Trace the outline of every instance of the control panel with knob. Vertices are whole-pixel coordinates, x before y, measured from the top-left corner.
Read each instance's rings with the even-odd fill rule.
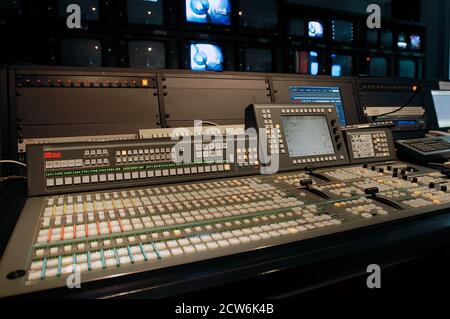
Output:
[[[274,160],[278,160],[279,171],[285,171],[298,169],[322,167],[331,165],[349,164],[347,151],[338,120],[335,106],[331,104],[259,104],[246,107],[246,129],[255,128],[259,135],[260,145],[267,144],[267,154],[259,154],[262,166],[269,164],[273,166]]]

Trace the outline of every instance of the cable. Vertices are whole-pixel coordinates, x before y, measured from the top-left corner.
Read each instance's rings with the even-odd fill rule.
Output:
[[[0,164],[3,163],[10,163],[20,165],[24,167],[27,167],[27,165],[21,162],[13,160],[0,160]]]
[[[415,84],[412,88],[412,89],[414,93],[407,102],[398,108],[392,111],[386,113],[380,114],[374,117],[371,117],[371,120],[374,121],[378,118],[384,116],[392,114],[400,111],[409,105],[416,97],[420,91],[418,86],[416,85]]]
[[[200,123],[201,124],[207,124],[211,126],[220,126],[219,124],[209,121],[202,121],[198,123],[197,122],[195,126],[198,127]]]
[[[28,178],[24,176],[20,176],[12,175],[13,176],[1,177],[0,178],[0,183],[5,182],[9,180],[25,180]]]

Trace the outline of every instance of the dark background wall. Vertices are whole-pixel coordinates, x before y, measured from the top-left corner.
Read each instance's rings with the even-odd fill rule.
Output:
[[[166,68],[187,68],[187,58],[186,41],[200,39],[207,42],[217,42],[226,46],[226,54],[233,56],[229,65],[229,70],[243,70],[242,47],[251,46],[276,47],[280,52],[274,52],[273,72],[293,72],[292,51],[304,47],[308,50],[325,50],[327,57],[327,69],[323,74],[330,74],[330,54],[338,49],[350,52],[354,58],[353,75],[365,74],[364,61],[370,55],[401,56],[402,52],[391,50],[384,52],[380,49],[373,52],[365,47],[364,41],[366,9],[369,4],[376,3],[381,6],[383,18],[405,24],[407,33],[409,27],[426,28],[425,44],[426,50],[415,58],[424,70],[423,78],[432,79],[449,78],[449,60],[450,0],[411,0],[407,1],[391,0],[278,0],[280,7],[289,9],[279,11],[279,29],[275,32],[247,32],[237,24],[238,17],[234,16],[232,25],[229,31],[214,27],[188,26],[184,23],[183,0],[163,0],[167,3],[172,3],[173,9],[168,16],[172,22],[170,26],[159,27],[132,25],[126,23],[126,1],[99,0],[100,8],[109,8],[100,13],[100,22],[82,23],[86,26],[79,32],[66,31],[64,21],[57,18],[57,0],[1,0],[0,5],[0,34],[5,44],[0,53],[0,63],[16,63],[62,65],[59,55],[61,39],[67,36],[96,37],[102,38],[103,60],[103,66],[129,67],[126,44],[129,39],[133,39],[174,40],[170,48],[166,48],[167,60],[171,59]],[[359,41],[349,47],[304,40],[294,42],[288,35],[286,29],[290,9],[289,5],[305,6],[306,10],[298,9],[299,13],[311,17],[336,15],[340,17],[348,17],[360,21],[357,27]],[[20,17],[11,15],[12,10],[6,15],[1,14],[4,4],[21,4],[25,6]],[[392,61],[390,76],[398,76],[396,56]],[[234,12],[239,5],[239,0],[231,0]],[[262,4],[265,0],[255,1],[255,5]],[[384,28],[390,23],[382,23]]]

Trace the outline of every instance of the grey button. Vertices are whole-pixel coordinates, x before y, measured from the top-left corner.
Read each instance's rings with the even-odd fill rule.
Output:
[[[66,177],[64,180],[65,185],[72,185],[73,182],[72,177]]]
[[[85,183],[90,183],[90,177],[88,176],[83,176],[82,179],[82,183],[87,184]]]
[[[46,179],[46,185],[47,187],[51,187],[55,185],[55,180],[53,178],[50,178]]]
[[[64,181],[63,178],[56,178],[55,181],[56,186],[60,186],[63,185]]]
[[[107,179],[106,174],[100,174],[99,177],[100,182],[105,182]]]
[[[80,184],[81,182],[81,177],[77,176],[73,178],[73,183],[76,184]]]
[[[91,175],[91,182],[94,183],[98,182],[98,175]]]

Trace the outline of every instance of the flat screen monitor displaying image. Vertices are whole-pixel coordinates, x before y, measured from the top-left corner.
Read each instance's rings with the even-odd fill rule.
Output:
[[[81,12],[81,18],[84,20],[90,20],[94,21],[99,20],[99,5],[98,0],[58,0],[57,3],[58,16],[62,18],[67,18],[70,13],[67,13],[67,7],[71,4],[76,4],[80,6]]]
[[[416,64],[414,60],[408,59],[400,59],[398,63],[398,76],[402,78],[415,78],[416,76]]]
[[[352,75],[353,69],[353,60],[352,56],[344,55],[340,55],[332,54],[331,57],[332,62],[331,75],[334,76],[348,76]]]
[[[319,53],[315,51],[295,51],[295,72],[299,74],[303,74],[318,75],[321,68],[319,56]]]
[[[190,64],[191,70],[200,71],[223,71],[223,54],[221,46],[211,44],[203,43],[194,43],[190,45]]]
[[[384,77],[388,76],[388,62],[386,58],[382,57],[369,57],[368,59],[367,57],[369,64],[369,70],[368,72],[370,76],[380,77]]]
[[[398,35],[397,42],[397,47],[400,49],[406,49],[408,45],[407,40],[406,34],[402,33]]]
[[[22,1],[23,0],[3,0],[1,1],[0,2],[0,15],[22,15],[23,6]]]
[[[324,115],[318,116],[281,116],[288,149],[290,157],[300,157],[326,155],[335,153],[327,121]]]
[[[239,0],[239,9],[238,13],[239,17],[239,25],[243,27],[253,28],[260,29],[268,29],[273,30],[277,28],[278,22],[278,7],[277,0],[266,0],[262,1],[250,0]]]
[[[302,37],[306,35],[305,24],[305,20],[301,19],[291,19],[289,22],[289,34],[293,36],[297,36]]]
[[[226,25],[231,25],[231,0],[185,0],[186,8],[186,22],[201,23],[211,24]]]
[[[343,42],[348,43],[353,42],[354,36],[354,27],[353,22],[342,20],[333,20],[331,21],[332,33],[332,40],[336,42]]]
[[[244,52],[244,70],[250,72],[272,72],[272,68],[273,64],[272,59],[272,52],[270,49],[254,48],[247,48]]]
[[[392,32],[388,31],[382,31],[381,34],[381,45],[384,47],[388,47],[388,48],[392,47],[393,43],[393,36]]]
[[[308,37],[313,38],[323,38],[324,36],[324,30],[322,22],[316,21],[309,21],[308,24]]]
[[[164,21],[164,7],[163,0],[127,0],[127,12],[128,22],[133,24],[154,25],[163,25]]]
[[[129,66],[133,68],[165,68],[166,65],[165,60],[166,56],[165,51],[165,45],[163,42],[151,41],[128,41],[129,62]]]
[[[442,91],[432,90],[431,92],[438,124],[439,128],[444,129],[450,128],[450,91]]]
[[[421,36],[416,34],[412,34],[414,35],[410,35],[410,42],[409,44],[411,49],[414,50],[420,50],[422,45],[421,40]]]
[[[60,52],[61,62],[63,65],[78,66],[85,66],[100,67],[102,64],[102,55],[101,42],[95,39],[81,38],[63,38],[60,43]]]
[[[289,89],[292,103],[310,104],[319,103],[331,103],[335,105],[338,116],[339,122],[341,126],[345,126],[347,122],[344,110],[344,106],[343,104],[339,87],[313,86],[290,86]]]
[[[378,44],[379,37],[379,33],[378,30],[370,29],[367,30],[366,38],[366,42],[369,46],[370,45],[374,46]]]

